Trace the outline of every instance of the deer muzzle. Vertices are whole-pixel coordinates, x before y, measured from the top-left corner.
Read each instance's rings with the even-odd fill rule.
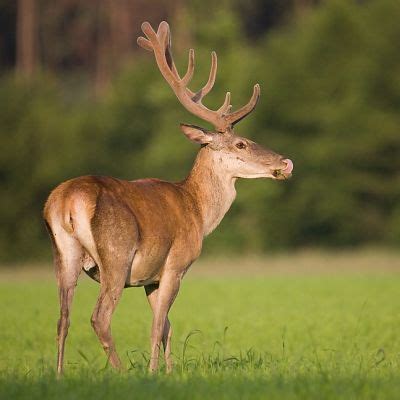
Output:
[[[273,173],[274,178],[279,179],[287,179],[291,177],[294,166],[292,161],[289,159],[285,159],[281,162],[285,165],[283,168],[277,169],[274,170]]]

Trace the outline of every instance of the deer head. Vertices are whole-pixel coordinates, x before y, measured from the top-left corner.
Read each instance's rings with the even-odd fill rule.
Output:
[[[137,41],[140,46],[149,51],[153,51],[159,69],[164,78],[170,86],[181,103],[189,112],[214,126],[215,130],[211,131],[193,125],[181,124],[181,128],[184,134],[191,140],[202,145],[215,152],[213,155],[222,170],[229,175],[235,178],[259,178],[263,177],[277,179],[286,179],[291,176],[293,165],[292,161],[245,138],[234,135],[234,125],[253,111],[257,104],[260,94],[260,88],[259,84],[254,85],[252,95],[248,103],[236,111],[232,111],[230,92],[227,92],[223,104],[216,110],[211,110],[202,103],[203,98],[211,91],[215,82],[217,67],[217,56],[215,52],[211,52],[211,68],[207,83],[198,92],[193,92],[187,87],[193,76],[194,70],[194,50],[190,48],[187,71],[183,77],[179,75],[172,57],[170,29],[168,23],[164,21],[159,24],[157,34],[148,22],[142,23],[142,30],[147,38],[139,37]]]

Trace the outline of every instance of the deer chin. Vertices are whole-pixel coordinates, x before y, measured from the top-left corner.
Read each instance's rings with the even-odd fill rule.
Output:
[[[282,170],[271,170],[267,172],[248,174],[250,175],[239,175],[235,176],[235,179],[239,178],[252,179],[261,179],[259,178],[278,180],[284,180],[288,179],[293,175],[291,174],[286,174],[282,173]]]
[[[286,173],[282,171],[284,170],[273,170],[272,174],[272,178],[276,180],[285,180],[291,178],[292,174],[290,173]]]

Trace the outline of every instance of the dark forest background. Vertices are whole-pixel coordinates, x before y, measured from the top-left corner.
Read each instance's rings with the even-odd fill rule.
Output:
[[[174,55],[180,69],[186,68],[187,52],[191,46],[196,49],[196,70],[192,88],[196,90],[208,77],[211,50],[216,50],[220,59],[216,85],[206,102],[211,108],[221,104],[225,91],[230,89],[236,108],[248,100],[254,83],[261,83],[262,93],[258,109],[235,130],[291,158],[295,163],[294,178],[286,182],[263,180],[242,181],[238,183],[238,197],[227,217],[205,243],[209,251],[251,253],[307,247],[342,247],[372,245],[399,246],[400,236],[400,4],[398,0],[333,1],[289,0],[154,1],[136,0],[0,0],[0,261],[42,260],[50,254],[50,247],[41,217],[43,204],[51,189],[64,180],[84,174],[110,175],[128,179],[151,176],[172,180],[184,179],[198,150],[179,133],[179,122],[202,124],[183,110],[157,69],[152,56],[135,45],[142,21],[148,20],[156,26],[163,18],[171,24]]]

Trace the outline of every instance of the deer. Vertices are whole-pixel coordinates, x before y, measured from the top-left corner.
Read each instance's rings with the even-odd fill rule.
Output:
[[[283,181],[292,175],[293,161],[234,133],[234,125],[254,111],[260,95],[260,86],[256,84],[248,104],[232,112],[230,91],[226,93],[224,102],[216,111],[208,108],[201,102],[214,86],[217,69],[217,55],[212,51],[210,72],[207,83],[196,93],[187,87],[194,73],[194,49],[189,50],[187,71],[183,77],[179,74],[172,57],[170,28],[166,21],[159,23],[157,33],[147,21],[140,26],[145,36],[137,39],[138,45],[153,53],[159,70],[183,107],[193,115],[212,125],[214,129],[210,130],[190,124],[180,124],[181,131],[192,142],[201,145],[191,170],[183,181],[171,182],[152,178],[129,181],[105,176],[83,176],[63,182],[51,192],[44,206],[44,219],[52,244],[60,308],[60,315],[57,326],[58,355],[57,360],[57,376],[62,375],[65,343],[70,323],[70,314],[75,288],[82,270],[100,285],[100,292],[91,319],[91,324],[106,354],[108,362],[115,369],[123,369],[111,333],[111,319],[125,287],[143,287],[153,314],[149,371],[158,371],[161,346],[163,346],[166,372],[171,372],[173,367],[171,348],[172,329],[168,314],[177,295],[184,275],[201,253],[203,239],[215,229],[231,206],[236,196],[235,182],[240,178],[269,178]]]

